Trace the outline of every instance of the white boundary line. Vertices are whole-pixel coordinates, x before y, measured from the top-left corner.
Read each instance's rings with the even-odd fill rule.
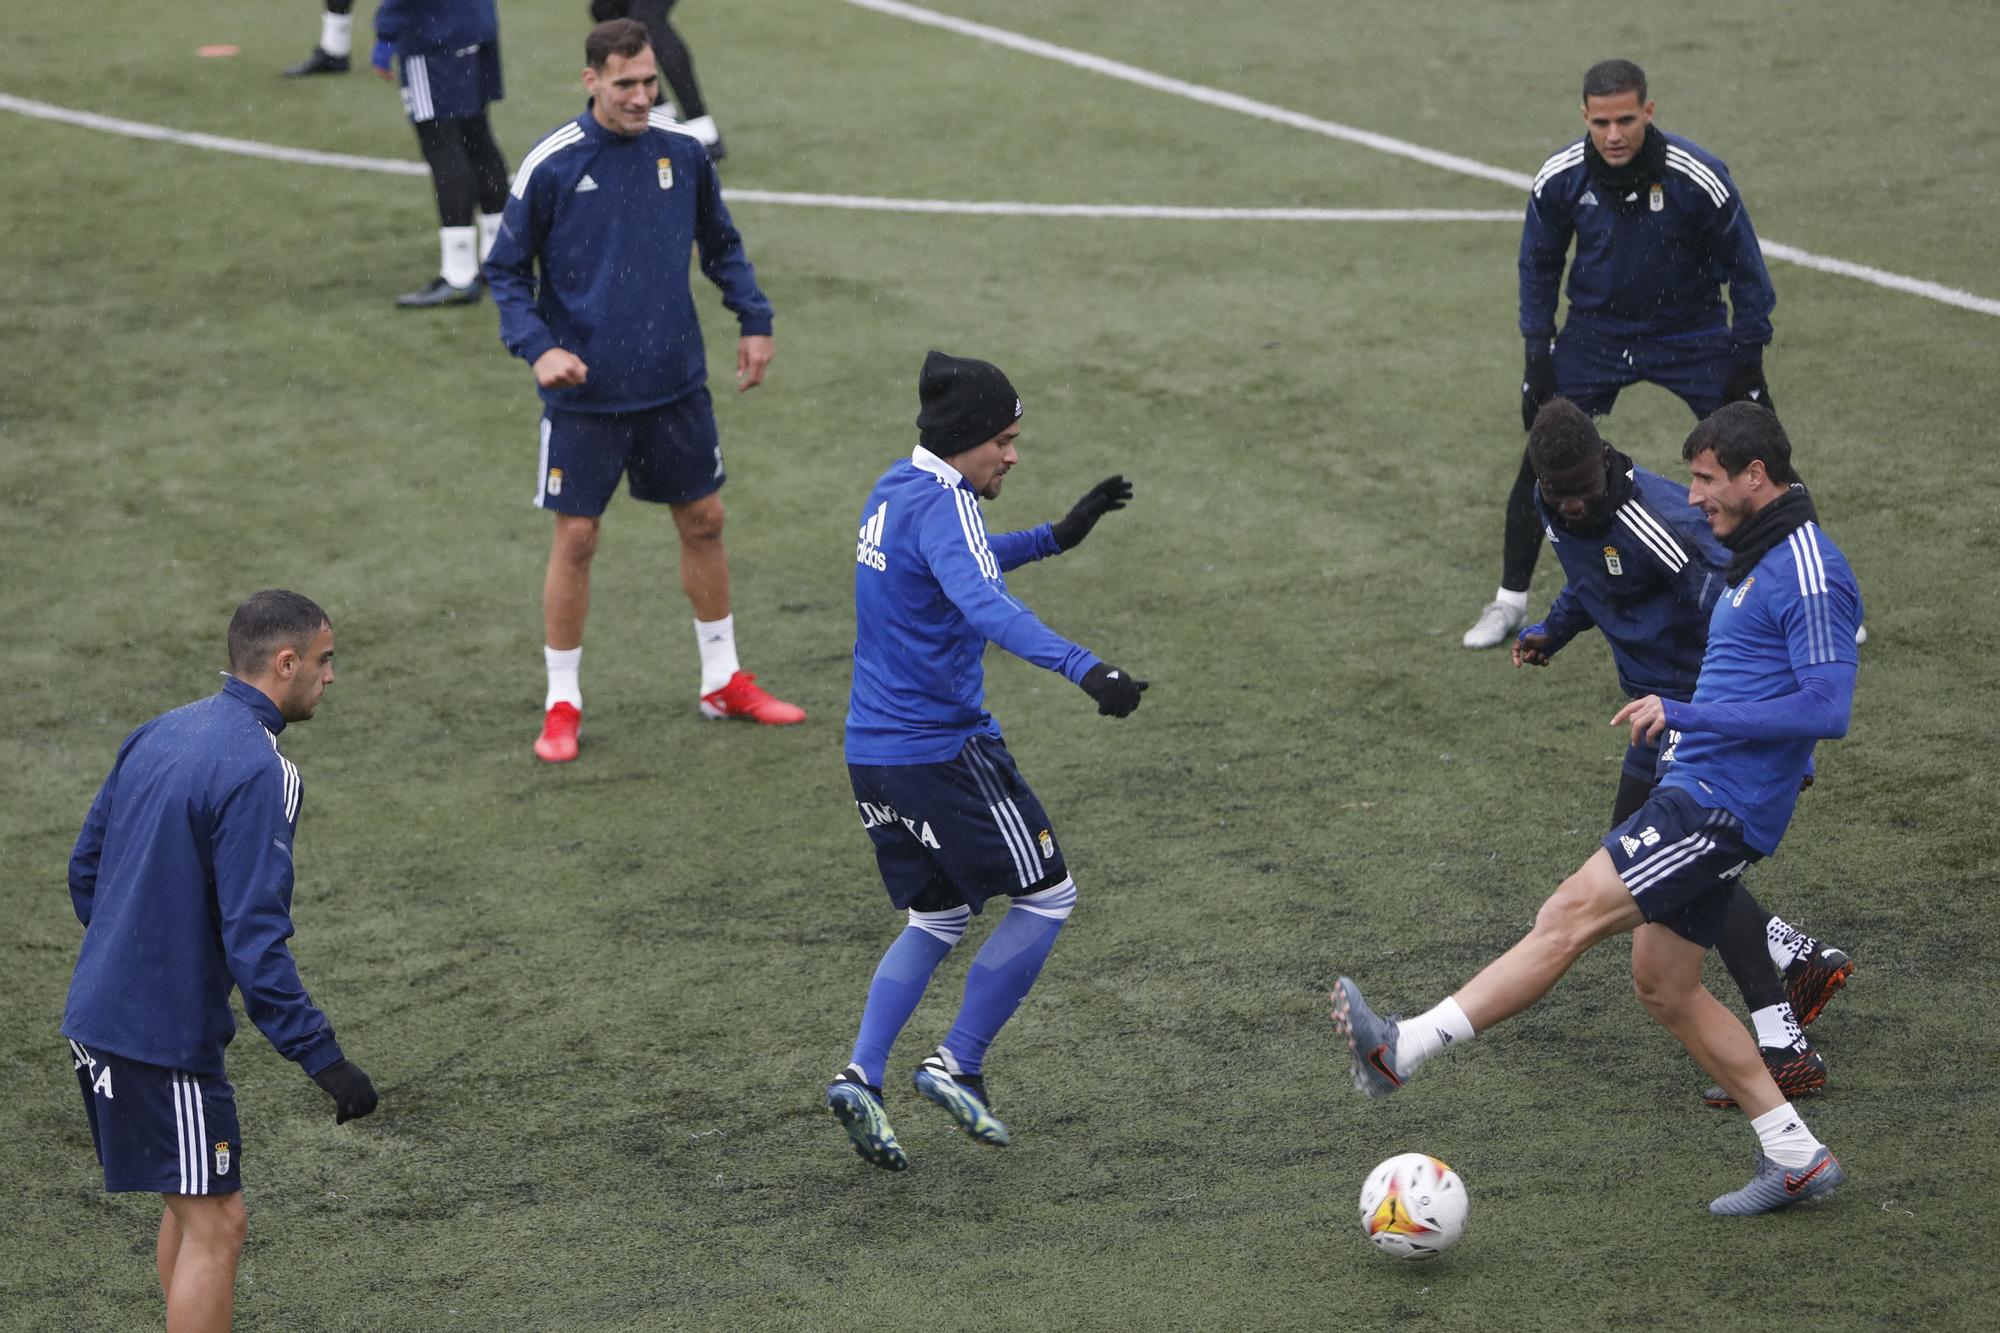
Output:
[[[1337,122],[1320,119],[1218,89],[1176,79],[1088,53],[895,0],[845,0],[851,5],[895,18],[960,34],[980,41],[1197,102],[1352,143],[1449,171],[1526,189],[1533,183],[1530,176]],[[2000,317],[2000,302],[1966,291],[1765,240],[1761,246],[1766,256],[1984,314]]]
[[[1519,212],[1509,210],[1274,208],[1210,208],[1140,205],[1043,204],[1005,201],[960,201],[804,193],[726,188],[725,197],[733,202],[899,213],[1207,221],[1369,222],[1518,222]],[[0,109],[39,119],[135,138],[287,163],[410,176],[428,176],[428,168],[423,163],[325,152],[180,130],[71,109],[0,93]]]

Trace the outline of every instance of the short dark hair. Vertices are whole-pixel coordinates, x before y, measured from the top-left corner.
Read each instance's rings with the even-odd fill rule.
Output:
[[[1540,408],[1528,434],[1527,447],[1532,466],[1537,474],[1564,472],[1601,455],[1604,443],[1591,418],[1571,401],[1562,397],[1553,397]]]
[[[1683,443],[1683,461],[1693,461],[1700,453],[1712,451],[1719,465],[1732,477],[1744,471],[1752,461],[1762,461],[1768,478],[1780,485],[1790,485],[1796,478],[1791,461],[1791,445],[1781,422],[1768,408],[1749,401],[1729,403],[1699,423]]]
[[[297,593],[280,589],[267,589],[254,593],[236,608],[227,631],[230,672],[238,676],[261,672],[272,653],[289,645],[303,656],[313,636],[324,626],[330,627],[330,618],[314,601]]]
[[[587,35],[585,45],[586,62],[592,69],[603,71],[612,56],[630,59],[649,47],[650,41],[645,24],[630,18],[618,18],[597,24]]]
[[[1612,59],[1598,62],[1587,71],[1583,83],[1583,98],[1586,103],[1592,97],[1614,96],[1626,92],[1636,92],[1639,103],[1644,104],[1647,99],[1647,80],[1644,70],[1634,62],[1621,59]]]

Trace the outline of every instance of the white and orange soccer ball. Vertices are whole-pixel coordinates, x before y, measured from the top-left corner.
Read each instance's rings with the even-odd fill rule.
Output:
[[[1360,1193],[1359,1210],[1363,1233],[1381,1251],[1396,1258],[1415,1261],[1434,1259],[1462,1237],[1468,1217],[1469,1200],[1461,1178],[1445,1162],[1423,1153],[1404,1153],[1383,1161],[1368,1176]]]

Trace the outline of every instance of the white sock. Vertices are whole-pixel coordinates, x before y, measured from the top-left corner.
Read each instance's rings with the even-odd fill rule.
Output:
[[[580,710],[582,703],[580,691],[580,663],[582,652],[581,646],[568,650],[559,650],[545,645],[544,654],[548,680],[545,711],[559,702],[566,702]]]
[[[705,145],[713,145],[720,140],[719,130],[711,115],[704,115],[684,123],[686,129]]]
[[[474,282],[479,273],[476,252],[478,231],[475,226],[439,227],[441,254],[441,276],[454,287],[465,287]]]
[[[1449,1045],[1471,1039],[1475,1034],[1470,1022],[1454,998],[1448,997],[1431,1010],[1412,1019],[1404,1019],[1399,1023],[1395,1071],[1398,1079],[1406,1079],[1427,1059]]]
[[[1766,923],[1766,938],[1767,950],[1775,966],[1782,972],[1805,951],[1808,942],[1807,937],[1774,914]]]
[[[1762,1116],[1753,1119],[1751,1125],[1758,1135],[1765,1155],[1782,1167],[1790,1169],[1803,1169],[1823,1146],[1805,1126],[1791,1104],[1787,1102]]]
[[[1796,1021],[1789,1002],[1782,1001],[1777,1004],[1757,1010],[1751,1016],[1759,1046],[1768,1049],[1796,1049],[1803,1041],[1802,1031]]]
[[[694,621],[700,653],[702,677],[700,693],[705,695],[723,688],[740,668],[733,634],[733,614],[712,622],[704,622],[698,619]]]
[[[329,56],[348,57],[352,50],[352,14],[340,15],[322,13],[322,33],[319,43],[320,48]]]
[[[1514,611],[1525,612],[1527,605],[1527,591],[1514,591],[1503,588],[1498,588],[1494,600]]]
[[[478,261],[483,264],[489,254],[500,228],[503,215],[498,213],[490,214],[482,212],[477,214],[478,237]]]

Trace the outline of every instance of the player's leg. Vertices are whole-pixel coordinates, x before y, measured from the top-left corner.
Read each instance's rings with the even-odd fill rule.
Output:
[[[171,1292],[173,1275],[182,1239],[182,1232],[172,1209],[163,1204],[161,1220],[156,1241],[156,1268],[164,1300]]]
[[[691,52],[668,19],[676,0],[632,0],[630,16],[645,24],[665,86],[659,96],[665,101],[670,89],[678,119],[706,146],[712,160],[720,162],[727,154],[713,118],[706,106],[695,77]]]
[[[479,231],[474,220],[482,183],[469,149],[466,127],[460,119],[415,118],[424,112],[420,106],[412,111],[415,132],[431,174],[439,223],[440,271],[430,284],[396,298],[399,308],[429,308],[477,303],[482,291],[479,267]],[[414,85],[426,79],[424,57],[410,57],[403,62],[405,77]]]
[[[324,0],[321,35],[313,51],[301,62],[283,71],[284,77],[295,78],[325,74],[340,74],[348,72],[351,66],[353,0]]]
[[[679,569],[682,586],[693,611],[701,668],[698,706],[703,716],[713,719],[737,718],[772,725],[787,725],[805,721],[805,710],[771,696],[740,666],[735,639],[728,560],[723,539],[725,513],[719,492],[727,480],[709,393],[704,386],[660,408],[635,415],[637,436],[630,465],[630,490],[634,498],[669,505],[679,540]]]
[[[1788,999],[1783,975],[1774,963],[1767,946],[1766,924],[1771,918],[1738,879],[1721,933],[1716,940],[1716,950],[1739,990],[1754,1027],[1758,1053],[1783,1094],[1792,1098],[1815,1091],[1826,1084],[1826,1062],[1804,1037]],[[1735,1102],[1726,1084],[1718,1083],[1703,1095],[1708,1104],[1725,1108]]]
[[[583,635],[590,602],[590,571],[598,546],[602,515],[623,475],[630,431],[621,415],[566,412],[548,407],[541,418],[537,490],[532,503],[555,514],[543,591],[546,687],[543,728],[533,748],[537,756],[547,762],[568,762],[579,753],[581,712],[580,671]]]
[[[1449,1045],[1462,1042],[1525,1009],[1541,998],[1589,948],[1607,937],[1633,929],[1644,918],[1602,848],[1545,901],[1529,934],[1434,1008],[1410,1020],[1380,1017],[1367,1005],[1354,981],[1341,976],[1334,993],[1334,1021],[1349,1043],[1357,1088],[1371,1096],[1383,1096],[1401,1086],[1425,1061]]]
[[[179,1245],[166,1292],[168,1333],[227,1333],[233,1316],[234,1284],[240,1255],[247,1232],[247,1217],[240,1192],[207,1196],[170,1194],[163,1196],[179,1232]]]
[[[487,112],[483,110],[477,115],[452,122],[459,127],[466,157],[473,169],[477,204],[477,260],[483,264],[498,233],[509,190],[509,178],[506,160],[494,137]]]

